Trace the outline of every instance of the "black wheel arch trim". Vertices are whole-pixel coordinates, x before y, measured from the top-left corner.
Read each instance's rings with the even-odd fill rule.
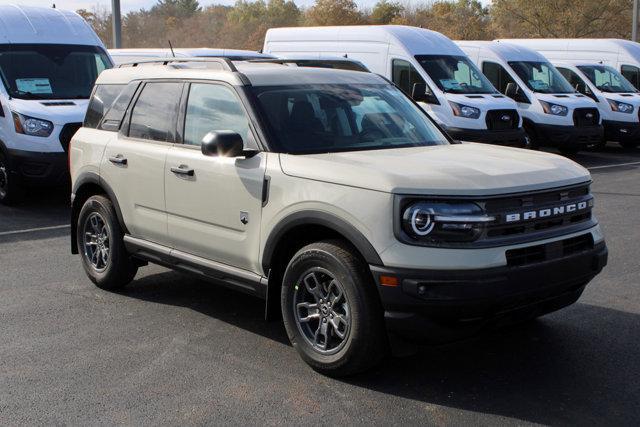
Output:
[[[83,172],[76,180],[72,188],[71,209],[71,251],[74,255],[78,253],[77,240],[77,220],[82,206],[75,202],[78,191],[85,185],[90,184],[94,184],[100,187],[104,191],[111,201],[114,207],[119,222],[122,229],[125,233],[128,233],[118,201],[113,190],[110,185],[101,179],[99,175],[93,172]]]
[[[287,216],[283,219],[274,227],[266,241],[262,257],[262,264],[264,273],[268,274],[275,250],[281,239],[286,233],[295,227],[306,225],[316,225],[325,227],[331,229],[345,237],[349,242],[355,246],[368,264],[383,266],[383,263],[378,253],[366,237],[352,225],[340,218],[336,216],[326,212],[314,210],[305,210],[293,213]]]

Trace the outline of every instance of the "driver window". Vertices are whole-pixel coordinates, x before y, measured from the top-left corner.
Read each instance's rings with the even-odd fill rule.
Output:
[[[230,130],[240,134],[247,145],[249,134],[249,121],[243,108],[235,93],[225,86],[205,83],[193,83],[190,87],[185,118],[184,135],[184,144],[200,146],[205,135],[212,131]]]
[[[640,69],[637,67],[629,65],[621,65],[621,74],[638,89],[640,86]]]
[[[412,92],[413,85],[416,83],[425,83],[424,79],[420,75],[410,62],[404,60],[394,59],[392,63],[392,81],[406,94],[410,96]]]
[[[496,88],[502,93],[504,94],[509,83],[515,83],[514,79],[511,76],[501,65],[496,63],[490,62],[483,62],[482,67],[482,71],[483,73],[493,85]]]
[[[568,80],[571,85],[571,86],[575,88],[578,84],[584,84],[588,89],[588,87],[584,81],[573,71],[569,69],[561,67],[557,67],[558,71]]]

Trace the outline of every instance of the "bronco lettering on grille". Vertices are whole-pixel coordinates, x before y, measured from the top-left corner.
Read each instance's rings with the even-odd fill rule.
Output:
[[[505,215],[505,222],[510,223],[514,222],[531,220],[543,218],[548,218],[580,211],[585,210],[592,207],[593,202],[590,200],[565,205],[535,210],[521,212],[509,213]]]

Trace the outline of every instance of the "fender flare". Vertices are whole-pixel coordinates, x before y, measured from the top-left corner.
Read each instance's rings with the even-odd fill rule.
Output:
[[[295,227],[303,225],[318,225],[331,229],[345,237],[360,253],[368,264],[383,266],[383,263],[378,253],[366,237],[355,227],[344,220],[336,216],[326,212],[314,210],[305,210],[293,213],[285,217],[273,228],[266,241],[263,252],[262,259],[262,265],[264,273],[268,274],[275,250],[282,237],[289,231]]]

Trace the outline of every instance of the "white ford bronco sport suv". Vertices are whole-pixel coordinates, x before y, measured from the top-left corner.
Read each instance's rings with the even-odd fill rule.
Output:
[[[316,370],[331,375],[346,375],[369,368],[383,358],[391,342],[416,341],[440,342],[474,333],[497,320],[530,319],[576,302],[587,284],[607,263],[607,249],[593,211],[589,172],[572,161],[546,153],[484,145],[455,143],[414,103],[386,79],[371,73],[285,66],[281,64],[233,62],[220,58],[192,64],[181,59],[103,71],[97,81],[84,125],[72,139],[70,153],[72,184],[72,252],[79,253],[89,278],[102,289],[120,289],[133,279],[139,266],[151,262],[201,276],[265,299],[267,317],[282,314],[289,338],[304,360]],[[101,94],[121,90],[113,102]]]

